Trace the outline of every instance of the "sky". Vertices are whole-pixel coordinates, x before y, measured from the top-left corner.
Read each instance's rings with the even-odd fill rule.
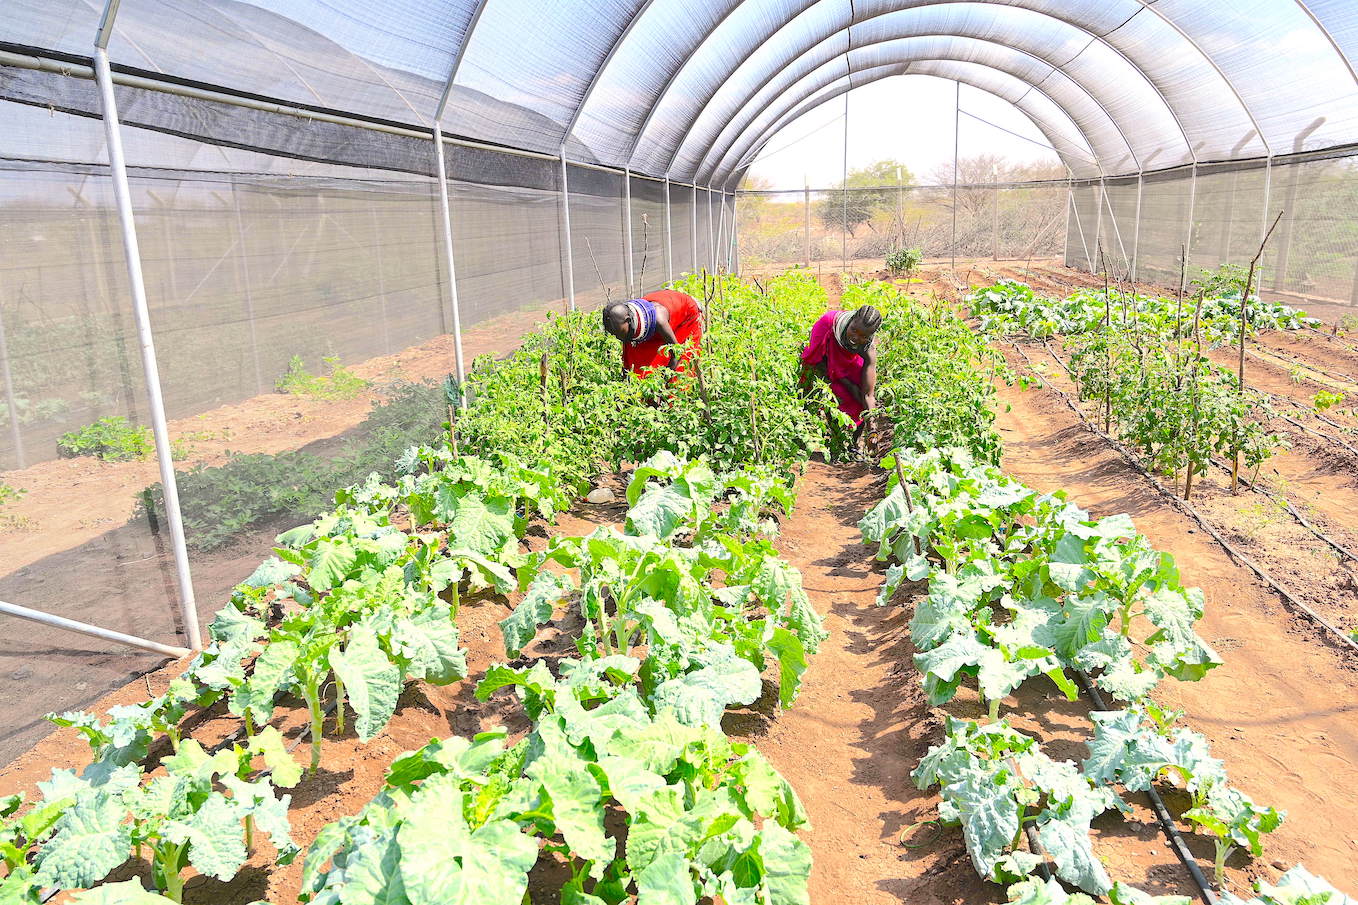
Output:
[[[815,109],[789,124],[769,141],[749,172],[777,188],[830,187],[841,181],[843,168],[845,96],[848,100],[848,167],[852,169],[893,157],[907,166],[919,182],[926,182],[940,165],[951,169],[954,147],[955,82],[927,75],[906,75],[887,78],[854,90]],[[1056,155],[1038,129],[1016,107],[990,94],[963,84],[961,88],[959,155],[964,158],[984,153],[998,154],[1016,163],[1059,163]]]

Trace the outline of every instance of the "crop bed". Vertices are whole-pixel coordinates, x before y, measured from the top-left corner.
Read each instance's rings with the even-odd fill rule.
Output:
[[[617,383],[615,349],[584,316],[557,319],[505,362],[472,372],[476,399],[446,439],[403,455],[397,481],[370,480],[341,494],[332,515],[279,536],[276,550],[216,618],[212,651],[125,689],[0,773],[5,791],[43,788],[53,822],[31,810],[5,885],[98,887],[72,901],[150,901],[142,885],[191,902],[418,902],[655,903],[983,901],[1080,902],[1044,874],[1123,903],[1192,892],[1187,873],[1166,845],[1139,790],[1158,784],[1197,861],[1246,897],[1254,879],[1291,888],[1320,882],[1288,869],[1297,860],[1342,885],[1353,876],[1351,747],[1268,774],[1259,769],[1281,722],[1292,744],[1345,738],[1332,702],[1347,664],[1182,523],[1090,434],[1016,379],[1018,368],[937,298],[919,303],[880,283],[828,288],[834,302],[882,307],[880,448],[898,448],[899,472],[825,464],[838,430],[826,431],[827,396],[794,394],[795,350],[828,297],[810,278],[793,274],[757,288],[730,279],[681,287],[707,298],[710,319],[702,379]],[[1327,713],[1294,710],[1298,670],[1334,670]],[[1077,669],[1131,710],[1093,722]],[[1220,676],[1253,716],[1222,726]],[[597,507],[577,501],[590,478],[611,488],[619,501]],[[1155,701],[1186,710],[1181,728],[1154,729]],[[1221,633],[1251,604],[1247,644]],[[1120,579],[1117,563],[1147,563],[1146,578]],[[1064,485],[1083,511],[1039,491]],[[980,597],[941,592],[964,579]],[[1244,856],[1261,837],[1267,856]],[[1064,459],[1073,442],[1087,461]]]

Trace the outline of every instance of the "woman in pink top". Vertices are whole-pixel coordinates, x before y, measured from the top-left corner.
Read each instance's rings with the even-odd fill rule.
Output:
[[[872,341],[882,321],[881,313],[869,304],[853,311],[829,311],[817,320],[811,329],[810,338],[801,355],[800,386],[807,387],[812,374],[827,380],[838,401],[838,407],[853,420],[857,428],[853,436],[854,450],[863,430],[863,415],[875,407],[876,356]]]

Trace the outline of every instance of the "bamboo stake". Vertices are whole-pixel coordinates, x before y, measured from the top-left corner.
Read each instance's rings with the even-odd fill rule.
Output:
[[[1106,261],[1100,242],[1097,247],[1097,254],[1104,281],[1105,307],[1105,346],[1106,358],[1104,416],[1104,432],[1110,432],[1111,425],[1112,341],[1111,318],[1111,303],[1109,283]]]
[[[1243,401],[1245,390],[1245,349],[1248,318],[1248,303],[1258,263],[1261,258],[1268,240],[1283,215],[1281,209],[1265,234],[1255,255],[1251,260],[1244,290],[1241,300],[1238,346],[1238,380],[1237,393]],[[1238,492],[1239,467],[1240,463],[1239,435],[1237,430],[1232,458],[1231,479],[1231,489],[1233,494]]]

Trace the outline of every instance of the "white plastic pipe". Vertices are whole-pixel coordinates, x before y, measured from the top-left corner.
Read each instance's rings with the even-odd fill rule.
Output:
[[[95,70],[102,110],[115,199],[120,223],[142,361],[156,451],[180,594],[180,614],[184,633],[192,650],[203,649],[182,521],[150,319],[117,110],[107,52],[102,46],[96,46],[94,54]]]
[[[453,328],[456,377],[460,388],[465,380],[459,300],[457,286],[450,210],[441,126],[437,122],[434,127],[434,146],[436,161],[444,245],[449,278]],[[464,394],[459,392],[458,408],[464,405]]]
[[[12,604],[0,600],[0,613],[105,639],[176,658],[193,653],[187,648],[162,644],[130,635]]]

